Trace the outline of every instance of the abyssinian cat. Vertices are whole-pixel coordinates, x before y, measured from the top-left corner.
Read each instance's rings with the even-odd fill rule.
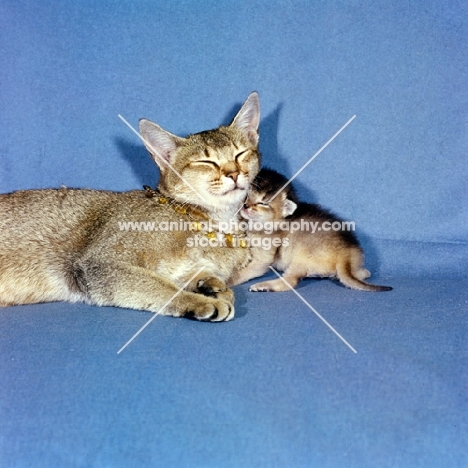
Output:
[[[303,277],[337,277],[340,282],[349,288],[366,291],[390,291],[392,287],[372,285],[364,281],[371,275],[363,266],[363,252],[353,232],[345,230],[332,230],[332,226],[343,225],[342,221],[330,212],[315,204],[301,203],[290,184],[280,192],[288,181],[285,177],[270,169],[265,168],[260,171],[250,189],[248,199],[241,211],[242,218],[258,223],[263,229],[249,229],[248,233],[253,257],[252,261],[243,269],[235,273],[230,281],[230,285],[236,285],[262,275],[269,270],[269,266],[273,266],[283,272],[284,281],[280,278],[255,284],[250,287],[250,291],[285,291],[290,289],[288,285],[294,288]],[[270,242],[263,242],[264,238],[269,238]]]
[[[246,198],[248,188],[259,169],[258,136],[259,102],[257,93],[251,93],[230,125],[181,138],[170,133],[148,120],[140,120],[140,133],[153,159],[160,169],[160,181],[156,191],[115,192],[64,188],[20,191],[0,195],[0,306],[56,301],[83,301],[90,304],[146,310],[174,316],[190,316],[200,320],[225,321],[234,317],[234,295],[225,283],[236,268],[246,265],[251,258],[249,249],[237,247],[188,247],[188,238],[194,234],[189,230],[145,232],[119,229],[120,223],[154,221],[178,224],[182,219],[196,222],[210,220],[216,222],[237,220],[237,211]]]

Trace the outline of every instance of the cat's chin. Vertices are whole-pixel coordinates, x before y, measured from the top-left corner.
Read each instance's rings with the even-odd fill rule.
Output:
[[[247,188],[249,187],[244,187],[237,185],[231,188],[226,189],[218,193],[213,193],[213,196],[218,199],[218,198],[222,199],[222,203],[229,203],[229,199],[238,200],[242,200],[246,197],[247,193]]]
[[[235,186],[224,190],[218,194],[216,195],[221,196],[227,196],[240,193],[241,192],[245,195],[247,191],[247,187],[243,187],[239,185],[235,185]]]
[[[230,211],[237,213],[239,209],[242,205],[246,198],[247,194],[247,190],[239,188],[235,188],[225,193],[211,195],[209,202],[215,211],[231,212]]]

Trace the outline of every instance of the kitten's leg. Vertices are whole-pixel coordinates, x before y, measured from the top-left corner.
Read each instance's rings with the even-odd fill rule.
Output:
[[[359,279],[363,281],[363,280],[368,279],[371,275],[371,274],[368,270],[364,268],[361,268],[353,272],[353,275]]]
[[[249,291],[258,292],[279,292],[290,291],[291,289],[296,287],[301,278],[305,276],[297,273],[299,272],[291,271],[287,271],[283,275],[283,279],[278,278],[278,279],[266,281],[254,284],[249,289]]]
[[[233,286],[249,281],[249,280],[264,275],[268,270],[268,265],[257,263],[253,261],[251,263],[241,270],[234,273],[232,277],[228,281],[229,286]]]
[[[192,316],[199,320],[220,321],[231,320],[234,316],[234,308],[232,302],[183,290],[182,291],[171,281],[161,277],[152,271],[129,264],[100,262],[87,260],[76,264],[74,271],[77,282],[82,290],[86,295],[88,302],[102,306],[114,306],[149,311],[177,317]]]

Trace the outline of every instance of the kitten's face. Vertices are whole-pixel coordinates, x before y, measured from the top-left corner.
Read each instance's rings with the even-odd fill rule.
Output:
[[[246,197],[249,186],[258,172],[260,155],[257,150],[258,139],[259,107],[257,93],[252,93],[229,126],[192,135],[186,138],[182,138],[172,135],[153,123],[144,119],[140,121],[140,131],[147,147],[160,169],[161,175],[158,188],[164,193],[179,201],[196,204],[216,212],[235,212]]]
[[[248,198],[243,208],[240,213],[244,219],[261,221],[264,222],[268,221],[281,220],[293,214],[297,207],[297,196],[285,177],[273,170],[264,167],[258,174],[249,190]]]
[[[281,193],[272,200],[271,199],[271,194],[256,190],[251,188],[246,202],[240,213],[244,219],[249,220],[265,222],[270,221],[281,220],[292,214],[295,210],[297,206],[293,201],[288,199],[284,193]]]

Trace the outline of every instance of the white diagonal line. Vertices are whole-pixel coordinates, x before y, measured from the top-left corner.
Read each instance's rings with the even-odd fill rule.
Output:
[[[341,127],[341,129],[337,132],[307,161],[289,180],[284,186],[280,188],[276,194],[271,198],[270,197],[269,204],[273,200],[298,176],[317,156],[337,137],[356,117],[355,115],[350,119],[349,119],[347,123]]]
[[[277,272],[271,265],[269,268],[291,289],[302,302],[306,304],[308,308],[314,312],[336,335],[355,353],[357,353],[357,352],[333,327],[314,309],[296,290]]]
[[[243,207],[247,199],[246,197],[242,202],[239,208],[234,215],[234,217],[235,219]]]
[[[133,336],[129,341],[128,339],[127,343],[116,353],[119,354],[138,336],[156,317],[161,314],[166,307],[171,303],[173,299],[179,295],[188,285],[205,267],[201,267],[179,290],[172,296],[170,300],[166,302],[160,310],[156,313],[153,316],[143,327],[141,327],[139,331],[133,335]]]
[[[192,191],[206,203],[208,203],[208,201],[189,183],[170,163],[166,161],[158,155],[154,147],[136,130],[133,127],[128,121],[119,114],[117,115],[137,136],[148,146],[153,150],[155,155],[166,165],[189,187]]]

